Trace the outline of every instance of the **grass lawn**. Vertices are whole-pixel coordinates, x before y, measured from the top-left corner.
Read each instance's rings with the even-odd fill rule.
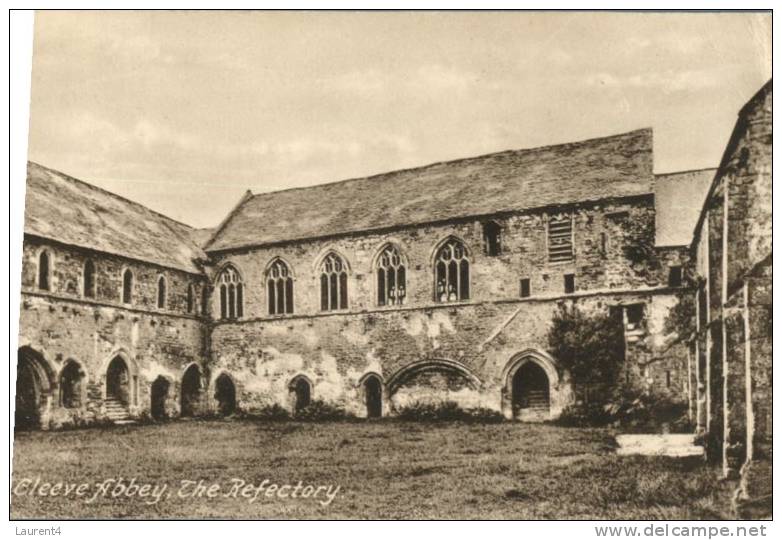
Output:
[[[130,426],[63,432],[29,432],[16,434],[13,461],[13,479],[12,518],[198,518],[328,518],[639,519],[717,519],[728,516],[727,491],[718,478],[717,471],[699,460],[615,456],[609,432],[599,429],[581,429],[518,423],[479,425],[454,423],[428,424],[389,421],[358,423],[262,423],[247,421],[195,420],[159,425]],[[145,503],[152,498],[103,495],[94,485],[115,477],[167,489],[156,504]],[[251,484],[290,484],[285,497],[261,495],[255,500],[232,491],[234,477]],[[42,483],[89,484],[89,490],[78,494],[36,495],[25,479]],[[305,485],[341,486],[327,506],[325,488],[308,498],[290,498],[298,481]],[[183,479],[219,485],[219,494],[194,496],[190,487],[180,493]]]

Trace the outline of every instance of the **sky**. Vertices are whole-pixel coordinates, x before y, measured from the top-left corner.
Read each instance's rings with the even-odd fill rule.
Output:
[[[771,14],[752,13],[651,13],[263,12],[36,12],[34,31],[29,147],[29,159],[120,194],[195,227],[216,227],[249,188],[253,193],[317,184],[505,150],[569,142],[653,127],[656,173],[717,166],[740,108],[771,76]]]

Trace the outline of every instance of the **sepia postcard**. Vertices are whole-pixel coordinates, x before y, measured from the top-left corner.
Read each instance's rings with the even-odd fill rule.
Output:
[[[23,229],[12,231],[21,297],[10,300],[19,335],[11,335],[13,412],[10,520],[599,520],[603,521],[756,520],[772,519],[772,28],[770,11],[652,12],[550,11],[130,11],[37,11],[34,16],[26,178],[12,174],[11,186],[24,194]],[[674,531],[665,529],[590,527],[583,536],[699,536],[698,530]],[[768,527],[740,522],[707,529],[708,538],[767,535]],[[18,523],[16,535],[35,534]]]

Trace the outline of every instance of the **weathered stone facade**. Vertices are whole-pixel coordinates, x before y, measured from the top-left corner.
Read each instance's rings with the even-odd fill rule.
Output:
[[[178,416],[180,411],[180,382],[185,368],[193,363],[205,370],[208,357],[208,327],[197,314],[197,305],[187,314],[188,285],[197,290],[206,285],[205,277],[105,254],[61,245],[45,239],[27,236],[24,243],[19,347],[28,353],[20,355],[38,377],[42,396],[38,397],[39,423],[45,427],[109,420],[105,401],[112,396],[107,374],[110,363],[118,358],[124,367],[125,405],[131,416],[149,414],[151,410],[151,386],[159,377],[169,383],[164,404],[167,416]],[[40,290],[36,281],[40,255],[43,250],[49,255],[50,275],[49,290]],[[84,266],[88,259],[95,264],[95,297],[84,296]],[[123,272],[128,269],[134,273],[132,305],[121,302]],[[161,275],[167,279],[166,308],[157,308],[157,283]],[[77,381],[65,380],[68,365],[75,366]]]
[[[304,190],[245,196],[201,249],[191,244],[196,231],[63,175],[31,164],[26,215],[17,393],[40,427],[129,416],[167,416],[257,410],[275,403],[293,411],[311,398],[334,403],[359,416],[391,415],[411,403],[447,401],[499,411],[508,418],[551,419],[579,397],[579,388],[548,349],[547,335],[554,312],[563,304],[575,304],[589,313],[621,308],[625,324],[625,377],[683,403],[698,401],[695,390],[702,381],[691,348],[665,331],[665,320],[688,283],[673,276],[688,274],[698,253],[683,245],[660,245],[650,131],[642,131],[554,147],[502,153]],[[453,245],[460,260],[453,293],[440,291],[440,248]],[[390,288],[378,269],[386,247],[391,245],[405,276]],[[95,265],[95,295],[84,295],[86,260]],[[48,218],[61,207],[82,205],[90,210]],[[419,193],[395,194],[389,182],[421,188]],[[391,209],[377,192],[410,200]],[[561,261],[551,254],[554,233],[560,249],[573,247]],[[41,288],[41,251],[46,249],[49,277]],[[126,269],[133,273],[131,302],[124,301]],[[338,273],[324,275],[325,260],[339,260]],[[73,230],[50,228],[50,221],[74,222]],[[49,201],[50,185],[68,204]],[[282,267],[285,275],[274,282],[273,298],[268,281]],[[161,308],[159,282],[163,275],[166,290]],[[139,219],[110,219],[128,213]],[[565,224],[552,229],[553,216]],[[92,223],[83,216],[100,216]]]
[[[770,447],[772,432],[771,414],[772,392],[772,294],[771,195],[772,85],[770,81],[740,111],[737,123],[707,197],[691,249],[699,285],[696,295],[697,323],[690,350],[698,363],[693,363],[695,386],[698,390],[694,400],[699,428],[708,433],[715,456],[721,460],[726,475],[746,470],[758,445]]]
[[[359,382],[369,373],[377,374],[386,385],[388,411],[412,401],[453,400],[465,406],[493,408],[511,416],[510,380],[516,363],[525,358],[525,351],[549,372],[552,416],[573,401],[573,389],[549,355],[546,335],[553,312],[560,302],[578,302],[582,308],[607,310],[612,305],[643,304],[653,323],[640,334],[630,362],[646,366],[663,344],[662,323],[672,302],[672,291],[667,287],[668,265],[681,264],[684,250],[671,249],[659,254],[654,248],[654,213],[652,196],[598,202],[557,209],[574,212],[575,259],[571,263],[549,263],[546,246],[546,210],[414,227],[378,233],[368,233],[211,254],[218,270],[228,264],[239,270],[245,286],[243,320],[216,321],[212,334],[213,361],[216,368],[232,372],[241,387],[244,404],[290,403],[289,381],[297,374],[306,375],[313,385],[313,396],[337,402],[361,416],[366,413]],[[455,237],[464,243],[470,263],[470,300],[441,304],[434,297],[434,253],[444,240]],[[407,268],[407,293],[402,306],[378,306],[376,259],[388,242],[398,247]],[[321,312],[319,261],[330,252],[338,252],[348,267],[348,309],[331,313]],[[268,315],[267,270],[277,258],[286,262],[294,277],[294,314]],[[484,248],[483,225],[489,221],[499,225],[502,232],[502,254],[490,257]],[[657,374],[657,384],[679,387],[683,373],[680,355],[675,357],[671,381],[670,368]],[[401,380],[410,366],[451,375],[440,381]],[[625,248],[649,247],[642,260],[631,262]],[[530,298],[519,298],[520,279],[530,279]],[[564,293],[564,275],[575,275],[575,293]],[[654,379],[656,365],[633,371]],[[212,316],[221,316],[215,303]]]

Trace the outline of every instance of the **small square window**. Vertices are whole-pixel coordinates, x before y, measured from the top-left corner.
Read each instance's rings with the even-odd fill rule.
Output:
[[[635,325],[639,324],[643,321],[644,315],[644,304],[634,304],[626,306],[627,318],[627,323]]]
[[[575,278],[574,274],[564,274],[564,291],[566,294],[570,294],[574,293],[575,289]]]
[[[673,266],[669,268],[668,285],[670,287],[680,287],[682,284],[682,270],[681,266]]]
[[[529,297],[531,293],[530,286],[530,279],[525,278],[520,280],[520,296],[523,298]]]

